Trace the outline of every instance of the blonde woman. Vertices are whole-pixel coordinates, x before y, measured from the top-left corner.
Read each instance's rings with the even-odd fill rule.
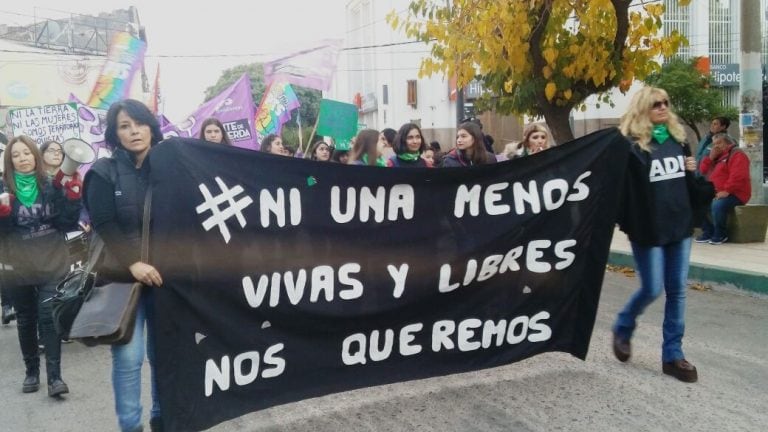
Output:
[[[505,152],[508,159],[534,154],[552,147],[551,138],[551,134],[547,126],[541,123],[531,123],[524,130],[522,141],[514,148],[510,146],[505,147]]]
[[[641,285],[618,315],[613,327],[613,351],[618,360],[625,362],[631,357],[631,339],[637,324],[637,318],[664,290],[666,294],[663,328],[662,361],[662,372],[685,382],[697,382],[697,369],[685,359],[682,348],[686,291],[692,230],[692,210],[690,205],[685,171],[695,171],[695,158],[686,157],[684,149],[685,133],[670,105],[666,91],[653,87],[645,87],[634,95],[629,109],[621,119],[620,131],[633,142],[626,175],[624,201],[619,219],[620,228],[628,235]]]

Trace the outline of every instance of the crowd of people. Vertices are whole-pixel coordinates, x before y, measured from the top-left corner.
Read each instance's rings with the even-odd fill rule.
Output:
[[[114,282],[141,282],[144,286],[130,343],[112,346],[112,379],[118,425],[122,431],[142,431],[141,370],[145,357],[150,361],[152,400],[149,423],[153,431],[162,430],[162,413],[158,399],[154,363],[154,312],[153,289],[164,284],[160,271],[139,257],[144,199],[150,178],[147,157],[152,148],[163,139],[157,119],[145,105],[132,99],[113,103],[108,112],[105,139],[112,150],[111,157],[97,160],[81,182],[79,175],[65,176],[59,171],[64,155],[60,142],[46,142],[40,147],[27,136],[12,137],[3,155],[3,175],[0,184],[0,234],[2,241],[2,324],[17,320],[19,345],[25,369],[21,390],[27,394],[40,390],[40,353],[44,353],[48,395],[55,398],[69,392],[61,371],[61,338],[54,330],[49,299],[54,295],[57,282],[67,273],[70,265],[64,235],[80,224],[102,238],[114,271],[100,276]],[[698,241],[720,244],[726,241],[725,220],[728,210],[749,200],[749,171],[746,156],[726,132],[729,122],[723,118],[713,120],[710,132],[701,143],[696,159],[686,155],[685,133],[663,89],[646,87],[636,94],[627,113],[621,119],[620,131],[633,142],[619,226],[629,236],[641,286],[618,315],[613,326],[613,352],[620,361],[627,362],[632,355],[631,341],[638,319],[648,305],[665,290],[666,300],[661,359],[663,372],[685,382],[697,381],[697,369],[683,355],[685,293],[693,228],[693,210],[684,171],[695,172],[713,182],[716,193]],[[313,142],[303,157],[320,162],[383,167],[469,167],[536,154],[555,145],[545,124],[537,123],[526,126],[521,141],[507,144],[499,154],[493,154],[492,138],[484,134],[480,122],[470,118],[458,126],[454,144],[446,150],[436,141],[428,142],[418,124],[408,122],[397,129],[362,129],[347,147],[335,148],[323,139]],[[203,121],[199,138],[213,143],[232,145],[221,122],[213,118]],[[261,151],[286,157],[293,153],[279,135],[268,135],[261,141]],[[677,168],[680,175],[659,176],[654,168],[682,158],[686,164]]]

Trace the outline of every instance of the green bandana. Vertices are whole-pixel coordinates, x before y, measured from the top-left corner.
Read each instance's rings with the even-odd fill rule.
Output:
[[[24,206],[29,207],[34,204],[38,197],[39,191],[36,174],[35,172],[27,174],[25,174],[14,172],[14,176],[16,188],[16,196]]]
[[[662,144],[668,139],[670,135],[666,124],[657,124],[659,125],[654,125],[652,134],[654,139],[660,144]]]
[[[417,160],[421,157],[419,153],[403,153],[397,155],[398,158],[404,161],[411,162],[419,161]]]
[[[386,161],[382,157],[378,157],[376,161],[376,166],[382,167],[386,167],[387,165]],[[369,165],[369,159],[367,154],[365,154],[361,159],[364,164],[365,165]]]

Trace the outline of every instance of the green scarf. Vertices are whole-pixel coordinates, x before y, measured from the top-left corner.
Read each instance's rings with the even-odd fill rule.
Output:
[[[16,196],[24,206],[29,207],[36,202],[39,193],[39,189],[37,181],[37,177],[35,172],[25,174],[14,172],[14,176],[16,188]]]
[[[386,167],[387,165],[386,161],[382,157],[378,157],[376,161],[376,166],[382,167]],[[369,159],[367,154],[364,154],[361,160],[364,164],[365,165],[369,165]]]
[[[653,129],[652,133],[653,137],[659,144],[663,144],[670,136],[667,125],[665,124],[658,124],[653,126]]]
[[[398,154],[397,157],[402,160],[408,162],[413,162],[417,161],[420,157],[420,153],[401,153],[403,154]]]

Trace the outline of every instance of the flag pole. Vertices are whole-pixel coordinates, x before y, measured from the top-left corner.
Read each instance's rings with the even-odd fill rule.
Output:
[[[318,114],[311,134],[308,143],[308,150],[311,149],[311,144],[313,141],[318,125],[320,117],[320,112],[318,109]]]
[[[304,153],[303,142],[302,124],[301,122],[300,109],[297,109],[297,122],[298,126],[299,144],[299,150],[302,154]]]

